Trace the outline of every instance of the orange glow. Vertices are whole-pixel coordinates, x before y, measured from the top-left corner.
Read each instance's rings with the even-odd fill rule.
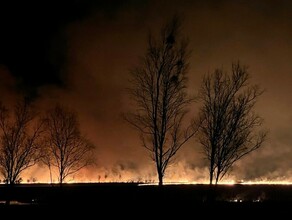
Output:
[[[117,172],[111,172],[111,169],[101,168],[87,168],[89,169],[84,169],[77,173],[66,178],[64,183],[111,183],[115,182],[132,183],[142,183],[142,185],[148,184],[157,185],[157,178],[155,170],[145,170],[141,171],[129,170],[121,170]],[[175,169],[169,169],[165,176],[164,181],[164,185],[171,184],[173,185],[178,184],[209,184],[208,173],[207,168],[192,170],[185,169],[184,166],[180,166]],[[236,176],[230,175],[218,183],[226,185],[242,184],[246,185],[265,184],[273,185],[271,184],[292,185],[292,177],[288,176],[279,177],[275,175],[266,177],[264,176],[254,179],[238,179]],[[56,171],[52,171],[52,179],[51,181],[49,170],[45,167],[36,167],[33,169],[29,169],[21,175],[22,180],[21,183],[29,184],[40,183],[58,183],[58,180]],[[1,181],[2,185],[3,181]]]
[[[248,185],[292,185],[292,182],[286,181],[256,181],[240,182],[240,183],[233,181],[224,181],[217,183],[220,185],[233,185],[237,184]],[[195,185],[200,184],[207,185],[210,183],[206,181],[207,182],[164,182],[164,185]],[[140,186],[147,185],[158,185],[158,182],[153,182],[155,183],[145,183],[139,184]]]
[[[248,185],[292,185],[292,181],[252,181],[242,182],[238,183],[234,181],[223,181],[218,183],[220,185],[233,185],[237,184]],[[155,181],[151,182],[145,182],[137,180],[119,181],[110,180],[110,179],[106,181],[101,181],[89,179],[90,180],[83,179],[79,181],[78,179],[76,180],[65,181],[66,184],[83,183],[112,183],[116,182],[131,183],[139,183],[139,185],[158,185],[158,182]],[[194,182],[196,181],[190,182],[178,181],[174,181],[172,182],[164,182],[164,185],[191,185],[204,184],[208,185],[209,183],[208,181],[202,182]],[[39,180],[41,181],[34,182],[24,181],[20,183],[23,183],[28,184],[45,183],[49,184],[54,183],[58,183],[58,181],[54,181],[52,182]],[[0,184],[4,184],[2,181]]]
[[[68,179],[68,180],[64,182],[68,184],[81,183],[112,183],[116,182],[133,183],[139,183],[139,185],[158,185],[158,181],[144,181],[140,179],[128,179],[118,180],[115,178],[106,178],[108,179],[102,181],[97,179],[89,179],[83,178],[79,179],[77,178],[75,179]],[[247,181],[222,180],[224,181],[222,181],[217,184],[222,185],[233,185],[237,184],[248,185],[262,185],[260,184],[267,185],[292,185],[292,181],[282,180],[281,181],[277,180],[273,181],[274,180],[270,180],[252,181],[253,180]],[[209,181],[195,181],[175,180],[171,181],[167,180],[169,181],[164,181],[164,185],[178,185],[183,184],[188,185],[205,184],[209,184]],[[45,179],[41,179],[35,182],[27,181],[22,181],[21,183],[31,184],[38,183],[57,183],[59,182],[55,180],[51,182],[52,181],[46,181]]]

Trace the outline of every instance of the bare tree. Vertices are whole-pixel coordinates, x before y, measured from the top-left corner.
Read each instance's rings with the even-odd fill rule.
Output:
[[[68,176],[77,172],[83,168],[91,163],[90,156],[90,152],[92,151],[93,147],[81,134],[77,117],[75,113],[59,105],[57,105],[47,113],[45,120],[47,135],[47,142],[45,150],[45,154],[46,154],[43,158],[44,163],[49,167],[51,180],[52,180],[52,175],[51,170],[54,166],[58,171],[58,180],[61,185]]]
[[[42,145],[41,144],[42,124],[34,121],[36,115],[33,111],[31,105],[26,101],[18,102],[13,111],[8,109],[2,104],[0,104],[0,127],[1,137],[0,160],[0,172],[4,177],[7,184],[13,185],[20,180],[20,174],[26,169],[36,164],[39,160],[41,156],[40,150]]]
[[[178,18],[175,18],[161,29],[161,35],[159,40],[155,39],[152,35],[149,36],[147,52],[141,64],[132,71],[131,80],[131,88],[129,89],[132,100],[136,102],[136,110],[125,116],[126,120],[138,130],[144,147],[149,151],[151,157],[155,163],[159,181],[159,185],[163,185],[163,179],[166,169],[179,149],[195,134],[194,130],[190,127],[182,129],[183,121],[186,112],[186,108],[192,100],[187,96],[186,89],[186,84],[187,80],[186,76],[188,64],[188,59],[187,42],[180,38],[180,23]]]
[[[203,122],[200,127],[198,136],[199,140],[203,147],[204,153],[209,162],[210,184],[212,184],[214,179],[216,184],[221,180],[230,169],[234,163],[244,156],[260,147],[265,139],[267,133],[260,129],[263,120],[254,111],[254,107],[258,98],[263,92],[258,85],[250,85],[249,78],[249,74],[246,67],[238,63],[232,63],[232,72],[230,76],[221,69],[216,69],[213,75],[208,74],[204,77],[200,92],[200,97],[203,103],[200,113],[201,119]]]

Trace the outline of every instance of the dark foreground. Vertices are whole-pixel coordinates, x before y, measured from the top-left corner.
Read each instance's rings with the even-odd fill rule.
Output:
[[[207,185],[167,185],[162,187],[154,186],[140,186],[134,183],[99,183],[97,184],[66,184],[61,187],[57,185],[37,184],[26,185],[26,184],[17,185],[12,188],[8,188],[4,185],[0,185],[0,213],[4,214],[19,215],[23,217],[44,216],[49,217],[76,217],[80,215],[90,218],[97,219],[123,218],[134,219],[159,216],[164,218],[174,217],[181,219],[202,215],[206,217],[211,217],[220,216],[220,219],[238,219],[270,216],[274,216],[278,219],[282,219],[288,215],[289,220],[292,214],[292,185],[220,185],[215,188],[211,188]],[[6,200],[11,200],[10,205],[5,204]]]

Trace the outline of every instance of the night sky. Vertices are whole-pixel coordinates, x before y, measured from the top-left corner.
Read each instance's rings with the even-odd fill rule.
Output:
[[[220,66],[229,72],[232,62],[238,60],[249,67],[253,82],[258,84],[266,90],[257,103],[256,110],[265,120],[264,128],[270,131],[268,139],[261,148],[237,163],[227,179],[260,180],[292,180],[292,107],[291,103],[292,81],[292,2],[288,0],[263,0],[253,1],[235,0],[159,1],[95,1],[81,0],[57,2],[44,0],[37,3],[30,1],[12,1],[8,4],[0,3],[0,98],[6,103],[11,103],[20,94],[24,94],[33,100],[41,111],[56,102],[66,104],[78,112],[82,130],[87,137],[95,144],[96,165],[83,171],[73,178],[80,180],[119,180],[156,179],[155,167],[146,150],[142,148],[136,132],[122,119],[121,114],[128,111],[131,103],[127,94],[129,71],[136,66],[146,50],[147,37],[150,30],[154,33],[174,14],[180,14],[183,19],[183,35],[189,39],[192,55],[190,59],[189,80],[189,95],[196,95],[203,75]],[[193,139],[178,152],[176,161],[166,172],[166,181],[203,181],[208,179],[206,162],[203,157],[199,144]],[[50,178],[41,171],[44,167],[35,167],[26,175],[48,180]],[[191,106],[189,117],[194,117],[201,103],[196,103]]]

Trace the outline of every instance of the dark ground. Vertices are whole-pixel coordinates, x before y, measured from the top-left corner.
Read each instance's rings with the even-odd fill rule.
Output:
[[[0,185],[0,200],[5,201],[10,197],[11,203],[8,207],[5,203],[0,204],[0,214],[10,213],[21,216],[34,218],[40,215],[48,217],[63,217],[67,216],[76,217],[80,215],[87,218],[98,219],[106,219],[126,217],[126,219],[141,219],[157,216],[168,218],[189,219],[190,215],[193,218],[200,216],[209,217],[220,216],[220,219],[238,219],[270,216],[274,216],[278,219],[286,218],[291,219],[292,209],[292,185],[220,185],[215,188],[210,189],[209,185],[166,185],[161,188],[157,186],[139,186],[135,183],[99,183],[91,184],[64,184],[61,189],[59,185],[35,184],[23,184],[17,185],[12,188],[8,188],[4,185]]]

